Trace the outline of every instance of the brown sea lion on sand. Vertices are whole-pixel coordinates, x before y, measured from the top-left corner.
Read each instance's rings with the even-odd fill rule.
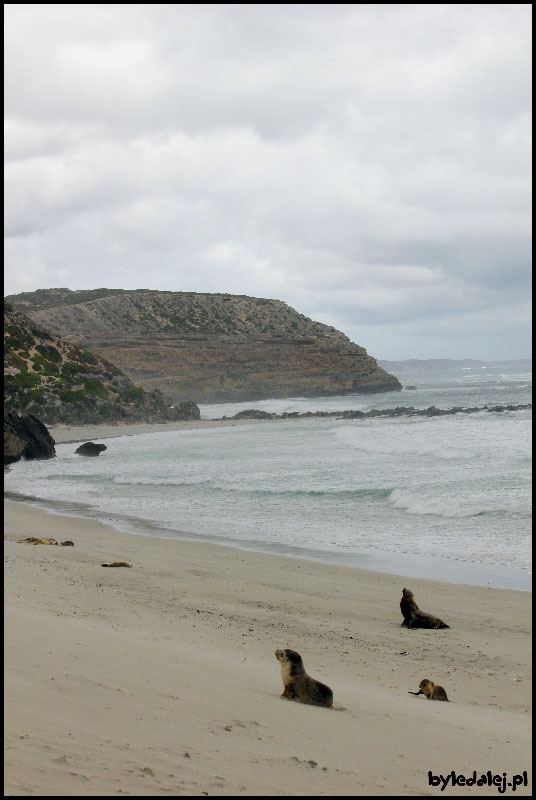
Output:
[[[26,539],[18,540],[18,543],[30,543],[36,545],[40,544],[47,545],[58,545],[58,541],[52,538],[27,537]]]
[[[115,561],[117,562],[108,563],[104,563],[100,565],[103,567],[127,567],[129,568],[133,565],[126,563],[128,562],[120,561]]]
[[[428,679],[424,679],[419,684],[420,688],[419,692],[407,692],[414,695],[418,695],[422,694],[426,696],[427,699],[445,701],[449,701],[445,690],[442,686],[436,685]]]
[[[74,542],[67,540],[68,541],[59,542],[52,538],[27,537],[26,539],[18,540],[19,543],[30,543],[35,545],[40,544],[56,545],[65,546],[74,546]]]
[[[431,629],[448,628],[450,627],[439,618],[421,611],[416,602],[413,594],[410,589],[403,588],[400,604],[401,612],[404,618],[400,626],[405,626],[409,628],[427,628]]]
[[[333,692],[328,686],[312,678],[306,674],[301,656],[295,651],[289,649],[275,650],[275,655],[281,665],[281,671],[284,687],[284,691],[281,696],[289,700],[326,707],[331,707],[333,703]]]
[[[400,601],[400,608],[404,619],[400,626],[408,626],[412,613],[413,609],[418,609],[413,593],[409,590],[403,587],[402,593],[402,597]]]

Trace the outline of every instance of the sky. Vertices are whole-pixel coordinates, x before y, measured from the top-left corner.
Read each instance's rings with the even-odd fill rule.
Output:
[[[446,358],[514,359],[531,357],[531,4],[5,4],[5,295],[49,287],[146,289],[229,293],[280,299],[312,319],[334,326],[379,359]]]

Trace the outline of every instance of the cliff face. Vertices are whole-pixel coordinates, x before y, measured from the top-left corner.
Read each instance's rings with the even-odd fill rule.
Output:
[[[56,422],[79,423],[109,422],[121,420],[150,421],[181,418],[182,409],[169,409],[169,403],[158,390],[149,393],[138,387],[113,364],[63,339],[39,326],[30,318],[4,302],[4,407],[6,411],[34,415],[49,425]],[[194,418],[200,410],[188,408],[187,418]]]
[[[40,324],[116,364],[137,384],[146,389],[158,389],[173,397],[174,402],[190,399],[200,402],[232,401],[294,396],[311,396],[401,390],[399,381],[381,368],[365,349],[353,343],[341,332],[303,316],[281,301],[232,295],[173,292],[108,290],[76,291],[53,289],[11,296],[10,302]]]
[[[4,412],[4,465],[18,461],[22,457],[29,459],[46,459],[55,457],[55,442],[42,422],[31,414],[22,416],[12,412]]]

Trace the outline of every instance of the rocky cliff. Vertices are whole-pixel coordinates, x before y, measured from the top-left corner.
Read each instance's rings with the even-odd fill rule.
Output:
[[[172,396],[175,402],[192,399],[198,402],[234,401],[293,396],[313,396],[401,390],[399,380],[377,366],[377,361],[335,328],[310,320],[281,301],[233,295],[143,290],[107,290],[71,291],[67,289],[50,289],[10,296],[10,302],[37,322],[70,341],[86,348],[117,365],[137,384],[146,389],[158,389]]]
[[[42,422],[31,414],[21,416],[12,412],[4,412],[4,465],[16,462],[22,457],[29,459],[47,459],[55,456],[55,442]]]
[[[34,415],[47,424],[62,422],[78,424],[117,421],[159,421],[167,419],[199,418],[199,410],[195,404],[185,404],[175,409],[169,409],[170,400],[156,390],[149,393],[138,387],[118,368],[106,360],[46,330],[8,304],[4,302],[4,408],[9,411]]]

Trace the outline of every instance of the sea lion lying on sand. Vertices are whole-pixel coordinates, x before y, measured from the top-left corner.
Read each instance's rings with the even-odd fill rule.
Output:
[[[132,565],[128,564],[127,562],[121,561],[115,561],[117,562],[108,563],[104,563],[100,565],[103,567],[126,567],[130,568]]]
[[[43,544],[48,545],[74,546],[74,543],[71,541],[67,541],[59,542],[53,538],[28,537],[27,539],[18,540],[18,543],[30,543],[35,545],[39,544]]]
[[[289,649],[275,650],[275,655],[281,665],[281,671],[284,689],[281,697],[306,704],[311,704],[326,707],[331,707],[333,703],[333,692],[328,686],[312,678],[306,674],[301,656],[295,651]]]
[[[445,690],[442,686],[436,685],[428,679],[424,679],[419,684],[420,688],[419,692],[407,692],[414,695],[418,695],[422,694],[426,696],[427,699],[445,701],[449,701]]]
[[[439,618],[421,611],[416,602],[413,594],[410,589],[403,588],[403,592],[400,604],[400,608],[404,619],[401,625],[410,628],[429,628],[433,629],[446,628],[450,627]]]
[[[28,537],[27,539],[17,540],[21,543],[30,543],[36,545],[40,544],[49,545],[59,545],[58,541],[53,538]]]

